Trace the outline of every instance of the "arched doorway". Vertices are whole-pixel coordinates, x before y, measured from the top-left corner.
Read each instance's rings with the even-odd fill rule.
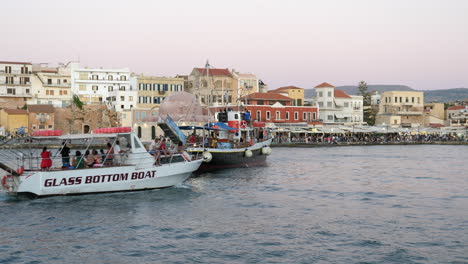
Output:
[[[89,125],[84,125],[83,128],[83,133],[85,134],[89,133],[90,129]]]
[[[151,139],[154,139],[156,136],[156,128],[157,127],[153,126],[151,128]]]
[[[140,139],[142,135],[142,130],[141,126],[138,126],[137,131],[137,135]]]

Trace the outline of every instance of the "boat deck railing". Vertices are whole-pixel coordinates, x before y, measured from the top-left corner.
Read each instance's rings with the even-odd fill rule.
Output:
[[[83,155],[80,156],[72,155],[66,160],[59,155],[52,156],[49,158],[52,162],[52,166],[48,168],[41,168],[41,164],[44,159],[36,154],[20,152],[16,149],[14,150],[0,150],[3,152],[0,156],[0,162],[9,168],[9,172],[21,170],[28,171],[55,171],[75,169],[87,169],[124,166],[149,167],[156,165],[156,159],[147,153],[148,152],[137,153],[103,154],[97,154],[99,162],[87,163],[87,158]],[[192,155],[186,154],[186,156],[179,152],[173,152],[166,155],[161,155],[160,165],[163,165],[199,159],[198,155]],[[81,158],[83,159],[84,167],[80,168],[75,167]]]

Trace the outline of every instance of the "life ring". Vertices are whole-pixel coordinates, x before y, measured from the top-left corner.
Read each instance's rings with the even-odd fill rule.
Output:
[[[11,186],[7,183],[8,178],[14,179],[14,176],[10,175],[7,175],[3,177],[1,181],[2,186],[7,190],[9,190]]]
[[[240,128],[244,128],[243,129],[247,128],[247,122],[245,121],[241,121]]]
[[[21,175],[23,174],[24,170],[24,166],[20,166],[17,171],[18,174]]]

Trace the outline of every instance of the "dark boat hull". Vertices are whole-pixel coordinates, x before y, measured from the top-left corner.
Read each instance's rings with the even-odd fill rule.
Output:
[[[245,148],[230,148],[226,149],[212,148],[190,148],[186,151],[197,156],[207,153],[211,154],[211,159],[206,159],[195,173],[198,174],[222,169],[246,167],[261,166],[266,165],[267,156],[271,153],[271,149],[269,149],[269,145],[271,144],[271,139],[269,139]],[[245,154],[247,150],[251,151],[251,156]],[[265,152],[264,149],[269,150]]]
[[[229,152],[211,152],[212,156],[212,160],[209,162],[203,162],[202,164],[196,172],[198,174],[217,170],[221,169],[232,168],[246,167],[261,166],[266,165],[266,159],[267,155],[262,154],[262,149],[252,150],[252,157],[246,157],[245,150],[235,151],[237,150],[232,150]]]

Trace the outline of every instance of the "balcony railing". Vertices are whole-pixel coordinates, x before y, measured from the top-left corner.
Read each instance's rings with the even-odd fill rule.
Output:
[[[1,81],[0,85],[20,85],[29,86],[32,84],[29,82],[4,82],[6,81],[2,82]]]
[[[5,70],[1,70],[0,73],[0,74],[5,75],[30,75],[33,73],[30,71],[23,72],[20,70],[12,70],[8,72],[5,72]]]
[[[424,113],[417,111],[397,111],[396,113],[399,115],[421,115]]]
[[[43,86],[48,87],[71,87],[71,84],[69,83],[54,84],[52,83],[53,84],[46,83],[48,84],[44,84]]]

